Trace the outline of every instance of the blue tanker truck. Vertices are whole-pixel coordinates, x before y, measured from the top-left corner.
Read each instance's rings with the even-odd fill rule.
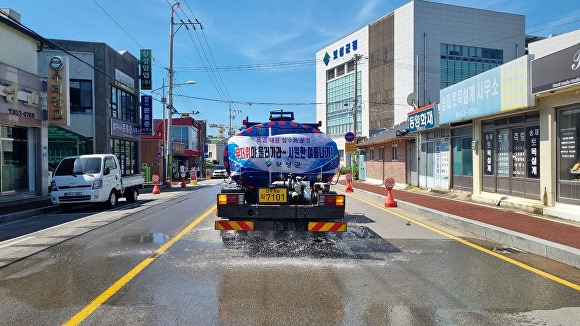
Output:
[[[224,152],[224,162],[230,182],[225,185],[217,196],[217,215],[220,219],[215,222],[215,229],[220,230],[250,231],[255,230],[328,232],[345,232],[347,227],[345,220],[345,196],[336,192],[331,189],[333,180],[339,171],[339,155],[337,145],[330,137],[319,130],[319,124],[294,122],[294,112],[272,111],[268,122],[259,123],[244,121],[244,129],[229,139]]]

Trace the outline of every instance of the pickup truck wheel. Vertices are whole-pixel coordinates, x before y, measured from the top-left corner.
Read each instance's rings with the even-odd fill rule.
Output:
[[[138,198],[139,193],[137,188],[135,187],[131,187],[133,188],[129,190],[126,196],[127,202],[136,202]]]
[[[72,210],[73,206],[70,204],[61,204],[60,207],[63,212],[70,212]]]
[[[116,191],[112,190],[110,194],[107,202],[105,203],[107,208],[112,208],[117,205],[117,200],[118,200]]]

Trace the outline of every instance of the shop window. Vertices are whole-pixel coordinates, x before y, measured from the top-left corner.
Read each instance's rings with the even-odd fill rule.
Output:
[[[466,176],[473,176],[473,162],[472,164],[473,156],[471,146],[472,139],[473,138],[470,137],[466,138],[462,138],[463,152],[462,158],[463,170],[463,175]]]
[[[576,181],[580,182],[580,153],[579,149],[580,141],[580,108],[561,111],[559,115],[559,152],[559,179],[567,181]]]
[[[525,165],[525,135],[524,128],[514,128],[512,132],[512,146],[513,150],[512,159],[512,177],[524,177],[526,168]]]
[[[510,157],[510,146],[509,129],[505,128],[506,129],[499,129],[497,137],[498,143],[497,152],[497,177],[509,177]]]
[[[70,96],[70,109],[71,113],[91,113],[92,109],[93,98],[92,93],[92,80],[79,80],[71,79],[69,84]]]

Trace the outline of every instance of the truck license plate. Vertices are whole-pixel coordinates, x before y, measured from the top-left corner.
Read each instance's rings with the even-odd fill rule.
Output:
[[[287,203],[287,197],[286,188],[258,188],[259,200],[260,203]]]
[[[83,194],[80,192],[68,192],[64,194],[65,197],[69,197],[80,196]]]

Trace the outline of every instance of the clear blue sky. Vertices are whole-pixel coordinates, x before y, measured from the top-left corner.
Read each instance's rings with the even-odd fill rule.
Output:
[[[241,111],[232,122],[238,126],[247,115],[253,121],[266,121],[270,109],[292,109],[301,122],[315,122],[315,55],[317,51],[389,13],[409,0],[368,0],[364,1],[340,0],[217,0],[205,1],[183,0],[175,16],[176,22],[197,19],[203,25],[203,31],[197,26],[197,30],[181,28],[175,33],[174,56],[175,84],[195,80],[198,84],[181,86],[175,89],[174,105],[179,112],[201,111],[196,117],[217,124],[228,124],[228,101],[232,101],[232,108]],[[167,82],[167,69],[169,62],[169,29],[173,0],[3,0],[0,7],[13,9],[22,15],[22,23],[46,38],[104,42],[116,50],[127,50],[138,58],[140,48],[152,49],[154,60],[154,88],[161,88],[163,77]],[[580,29],[580,0],[441,0],[437,2],[526,15],[526,33],[541,36]],[[155,101],[154,112],[156,118],[161,118],[161,104]],[[208,133],[217,135],[217,129],[210,129]]]

